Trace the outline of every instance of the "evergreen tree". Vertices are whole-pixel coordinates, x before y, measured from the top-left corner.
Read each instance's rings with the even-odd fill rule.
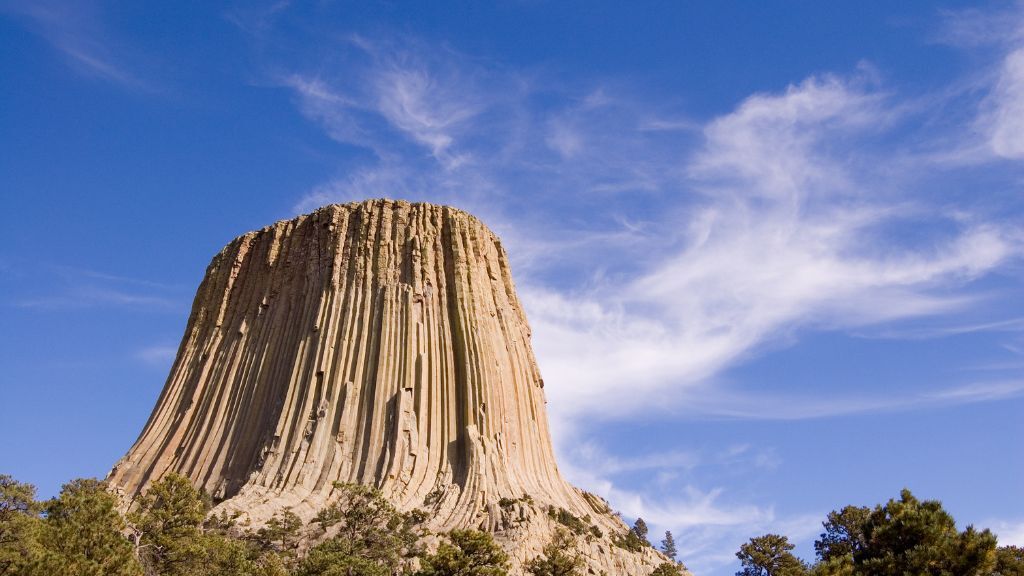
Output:
[[[747,543],[743,544],[736,555],[741,561],[742,570],[736,576],[801,576],[807,573],[807,567],[790,552],[795,546],[789,542],[786,537],[774,534],[768,534],[760,537],[753,538]]]
[[[125,528],[124,520],[118,512],[116,498],[106,490],[102,483],[94,479],[78,479],[66,484],[58,497],[48,502],[45,507],[45,519],[42,523],[40,537],[44,550],[40,558],[24,573],[33,575],[106,576],[141,576],[142,570],[132,553],[132,545],[122,532]]]
[[[638,517],[632,529],[633,532],[642,540],[646,541],[648,533],[648,528],[644,520]]]
[[[139,501],[138,507],[129,516],[137,547],[137,551],[148,576],[287,576],[286,566],[275,547],[278,541],[290,541],[282,525],[292,526],[293,520],[286,515],[283,522],[276,515],[268,524],[270,531],[263,534],[273,539],[264,550],[254,543],[228,537],[232,522],[224,516],[213,518],[208,522],[209,530],[203,528],[208,504],[201,492],[192,486],[188,479],[172,472],[152,484]]]
[[[584,568],[583,561],[576,549],[576,541],[567,531],[558,529],[552,539],[543,549],[543,554],[528,562],[526,566],[527,573],[533,576],[582,576]]]
[[[676,563],[671,563],[665,562],[656,567],[654,571],[649,576],[682,576],[682,569],[680,565]]]
[[[300,562],[297,574],[303,576],[389,576],[405,569],[417,553],[418,527],[423,518],[415,514],[403,514],[397,511],[378,490],[359,485],[338,483],[336,487],[342,494],[340,499],[320,512],[313,521],[319,525],[322,533],[332,535],[310,550],[307,556]]]
[[[40,506],[35,500],[35,488],[31,485],[18,482],[9,475],[0,475],[0,576],[22,574],[41,552],[38,540],[41,521],[38,516]]]
[[[884,506],[876,506],[864,524],[865,543],[862,549],[853,551],[854,566],[856,574],[869,574],[873,576],[901,576],[905,574],[989,574],[996,566],[996,538],[987,530],[979,532],[970,527],[962,533],[957,532],[953,518],[944,510],[938,501],[918,501],[909,490],[904,489],[899,500],[892,499]]]
[[[846,557],[852,558],[854,552],[864,549],[865,543],[864,526],[871,513],[871,509],[866,507],[846,506],[842,510],[829,512],[823,526],[826,530],[814,544],[815,551],[819,559],[826,562]]]
[[[303,524],[299,516],[289,509],[273,516],[264,527],[260,528],[251,538],[263,551],[272,552],[289,564],[293,563],[297,556]]]
[[[148,490],[141,496],[138,506],[129,516],[139,557],[148,574],[163,576],[189,576],[207,569],[206,548],[201,527],[206,511],[201,495],[184,476],[172,472],[149,486]]]
[[[677,556],[677,550],[673,536],[670,531],[665,531],[665,537],[661,543],[661,550],[664,555],[673,560],[675,560]]]
[[[1001,576],[1024,576],[1024,548],[1013,546],[1005,546],[997,549],[996,554],[996,566],[994,574]]]
[[[436,553],[423,558],[421,569],[417,576],[508,576],[508,555],[496,544],[489,533],[471,530],[456,530],[448,533],[448,541],[441,543]]]

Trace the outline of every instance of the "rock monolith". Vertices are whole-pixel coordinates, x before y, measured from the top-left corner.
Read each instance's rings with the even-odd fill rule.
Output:
[[[241,515],[252,526],[287,508],[308,520],[335,497],[335,481],[377,486],[401,510],[428,510],[430,529],[477,528],[493,532],[510,553],[517,574],[569,514],[586,522],[580,545],[593,574],[648,574],[663,558],[650,549],[632,553],[612,544],[612,538],[627,529],[601,499],[570,486],[558,471],[549,434],[543,382],[530,343],[530,329],[515,290],[507,256],[498,238],[474,216],[450,207],[385,200],[329,206],[237,237],[214,257],[197,292],[182,342],[159,400],[138,440],[113,469],[108,480],[129,501],[166,472],[181,473],[211,494],[218,509]]]

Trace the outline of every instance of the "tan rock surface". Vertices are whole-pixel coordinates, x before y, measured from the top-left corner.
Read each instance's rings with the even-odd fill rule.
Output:
[[[600,501],[567,484],[559,474],[550,441],[542,380],[530,344],[530,330],[514,288],[505,251],[496,237],[477,219],[451,207],[378,200],[329,207],[240,236],[214,257],[197,292],[185,334],[158,403],[137,442],[111,472],[109,481],[129,499],[168,471],[183,473],[214,496],[218,510],[238,511],[256,526],[286,507],[308,520],[331,499],[335,480],[377,486],[402,510],[422,508],[430,512],[430,528],[437,531],[469,527],[492,531],[512,555],[518,574],[523,561],[537,554],[557,524],[545,511],[550,505],[590,519],[603,535],[580,543],[594,573],[647,574],[664,559],[652,551],[636,554],[611,546],[609,535],[627,529]],[[519,501],[530,494],[533,504]]]

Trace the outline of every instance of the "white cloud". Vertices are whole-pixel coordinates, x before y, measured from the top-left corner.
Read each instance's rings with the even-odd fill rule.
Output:
[[[788,421],[895,412],[983,402],[1012,398],[1024,395],[1024,380],[974,382],[917,394],[896,394],[863,396],[841,395],[815,396],[809,393],[801,395],[749,390],[729,390],[724,386],[702,387],[682,396],[680,401],[684,406],[684,411],[699,415],[728,419]]]
[[[455,169],[471,159],[459,138],[472,128],[471,121],[494,102],[484,103],[475,84],[482,72],[464,71],[470,65],[453,54],[441,51],[448,59],[429,56],[432,51],[413,47],[399,49],[389,45],[379,45],[361,37],[351,37],[344,48],[354,59],[343,80],[321,74],[292,73],[278,80],[294,91],[304,114],[323,125],[332,139],[373,149],[380,159],[387,161],[400,157],[400,151],[394,149],[390,138],[395,135],[409,143],[424,149],[447,170]]]
[[[1013,546],[1024,547],[1024,521],[1016,521],[994,520],[981,525],[978,527],[989,527],[997,536],[999,546]]]
[[[705,491],[687,480],[687,475],[695,469],[717,466],[731,469],[753,467],[763,472],[779,464],[772,449],[755,449],[748,445],[729,446],[716,454],[676,451],[622,457],[609,454],[595,443],[572,443],[566,454],[560,455],[564,473],[572,482],[586,487],[606,499],[629,520],[642,517],[650,528],[649,538],[657,546],[665,531],[673,531],[680,557],[695,574],[719,573],[736,563],[735,550],[750,537],[769,532],[786,534],[795,542],[806,542],[818,534],[823,513],[780,516],[773,507],[738,501],[719,486]],[[640,473],[652,480],[640,488],[627,488],[617,476]]]
[[[126,87],[151,91],[150,86],[128,70],[115,54],[119,51],[111,47],[109,35],[104,31],[94,6],[87,2],[63,2],[59,0],[44,0],[33,2],[0,2],[0,12],[8,12],[24,19],[30,29],[38,34],[63,55],[70,66],[80,73],[116,83]]]
[[[141,349],[136,352],[136,357],[144,363],[160,367],[169,367],[171,362],[173,361],[177,353],[177,347],[168,345],[153,345]]]
[[[661,407],[690,390],[751,354],[801,328],[843,329],[910,317],[948,313],[970,305],[973,297],[955,289],[993,270],[1013,256],[1019,241],[998,225],[954,221],[957,230],[925,246],[891,246],[881,241],[887,225],[912,225],[907,210],[883,195],[860,163],[850,166],[848,149],[833,150],[832,141],[855,139],[865,130],[875,130],[889,121],[880,97],[833,78],[809,80],[778,95],[757,95],[742,103],[735,112],[708,123],[706,145],[691,159],[690,170],[707,201],[678,220],[683,232],[680,245],[634,279],[600,285],[585,293],[558,292],[532,285],[523,290],[554,411],[566,414],[623,415],[642,408]]]
[[[718,374],[766,348],[784,344],[806,329],[852,330],[896,320],[963,312],[979,301],[969,284],[1014,259],[1022,237],[1005,226],[958,211],[944,212],[916,199],[913,158],[893,167],[875,139],[900,122],[905,106],[877,87],[872,74],[812,77],[779,93],[753,94],[729,113],[704,123],[702,142],[664,137],[660,118],[678,118],[661,105],[635,101],[606,89],[594,89],[543,110],[530,109],[531,88],[516,73],[507,78],[443,49],[428,59],[393,45],[352,39],[362,60],[344,93],[327,77],[293,75],[287,79],[305,113],[336,139],[376,149],[379,161],[314,189],[295,208],[303,212],[323,203],[384,196],[452,203],[476,213],[499,232],[512,255],[558,430],[569,430],[575,417],[618,417],[644,410],[670,410],[684,404],[715,416],[744,417],[749,410],[713,380]],[[935,400],[913,397],[881,403],[870,399],[787,399],[779,418],[858,413],[933,404]],[[657,212],[638,222],[617,199],[628,196],[630,206],[644,205],[628,195],[641,193],[653,202]],[[928,229],[924,242],[891,244],[889,233],[906,229]],[[430,163],[388,141],[388,132],[430,156]],[[586,216],[575,221],[551,216],[562,206]],[[564,282],[575,266],[573,283]],[[683,121],[683,134],[694,133]]]
[[[990,142],[993,153],[1000,157],[1012,159],[1024,159],[1024,47],[1013,51],[1005,57],[999,77],[991,96],[989,115],[986,120],[990,130]]]
[[[39,269],[28,267],[21,273],[42,278],[40,285],[47,286],[45,290],[33,290],[31,294],[12,298],[11,304],[20,308],[43,310],[76,309],[110,306],[169,311],[183,307],[182,287],[149,280],[116,275],[74,266],[58,265],[44,265]]]
[[[57,309],[86,308],[97,306],[128,306],[158,309],[172,309],[177,307],[178,301],[162,296],[128,292],[120,289],[95,286],[70,287],[58,294],[52,295],[26,297],[15,301],[16,306],[24,308],[31,308],[47,310]]]
[[[969,89],[987,92],[987,97],[982,101],[976,124],[982,138],[981,146],[970,137],[963,138],[967,143],[959,148],[965,159],[976,162],[990,160],[994,157],[1017,160],[1024,158],[1024,3],[1014,2],[995,9],[969,9],[943,12],[945,24],[937,38],[940,42],[986,54],[994,64],[980,66],[967,84]]]

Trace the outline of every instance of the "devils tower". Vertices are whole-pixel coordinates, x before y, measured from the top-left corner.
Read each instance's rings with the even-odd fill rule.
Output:
[[[337,481],[377,486],[401,510],[428,510],[431,529],[476,528],[491,531],[513,557],[514,573],[547,542],[561,509],[591,525],[581,548],[593,573],[648,574],[663,558],[648,549],[633,553],[612,545],[612,536],[627,529],[599,498],[571,486],[560,475],[550,440],[543,383],[530,343],[530,328],[515,290],[506,254],[498,238],[474,216],[450,207],[384,200],[326,206],[322,209],[236,238],[211,260],[195,298],[185,333],[158,403],[138,439],[110,473],[109,482],[129,500],[167,472],[182,473],[213,496],[218,509],[240,513],[255,526],[287,507],[307,520],[331,501]]]

